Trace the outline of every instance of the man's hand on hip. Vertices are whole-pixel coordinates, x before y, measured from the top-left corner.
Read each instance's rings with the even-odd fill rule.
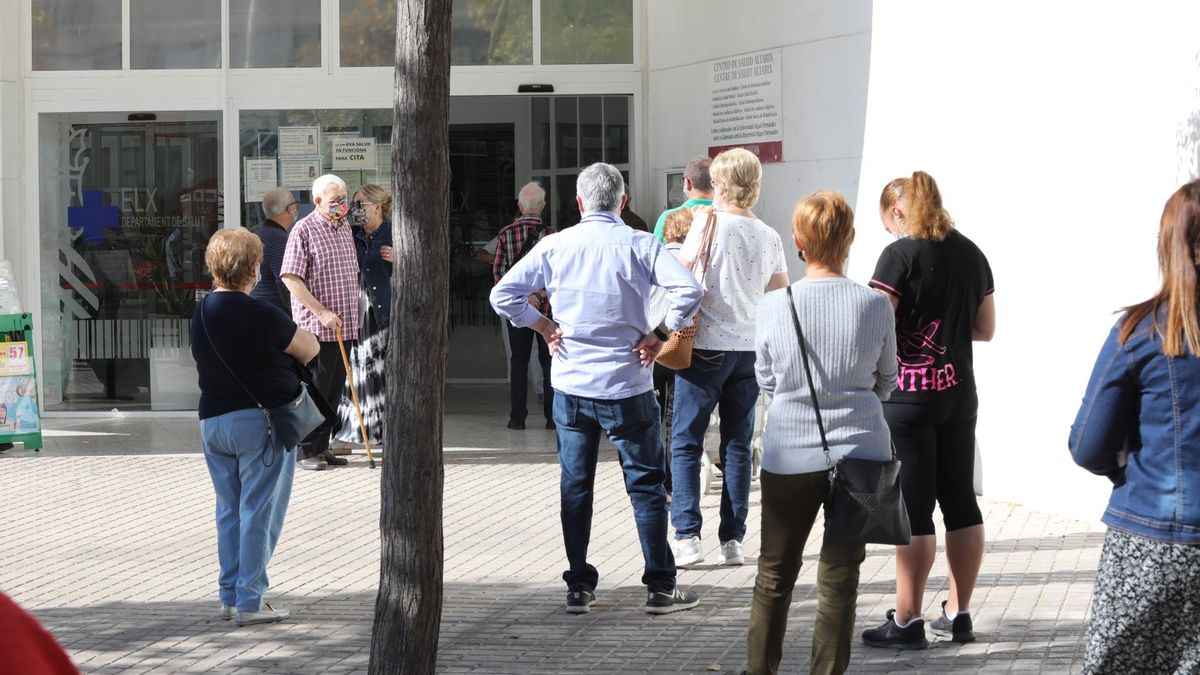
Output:
[[[648,367],[652,365],[665,344],[652,332],[644,337],[633,350],[638,356],[643,367]]]

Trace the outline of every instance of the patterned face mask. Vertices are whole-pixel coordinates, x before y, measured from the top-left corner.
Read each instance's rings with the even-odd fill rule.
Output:
[[[367,220],[367,213],[361,202],[356,201],[352,203],[349,215],[349,220],[352,226],[364,227]]]
[[[343,218],[348,214],[350,209],[348,200],[344,197],[328,202],[326,216],[332,220],[339,220]]]

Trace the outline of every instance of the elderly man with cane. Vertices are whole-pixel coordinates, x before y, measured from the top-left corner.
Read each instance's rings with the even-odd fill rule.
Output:
[[[625,198],[623,177],[614,166],[596,163],[583,170],[577,180],[577,203],[583,218],[576,226],[545,237],[503,276],[490,294],[495,311],[518,327],[531,327],[545,337],[552,354],[553,415],[556,428],[560,465],[561,523],[569,567],[562,576],[567,585],[566,612],[576,614],[587,613],[594,602],[599,573],[587,560],[593,505],[593,490],[600,434],[605,433],[618,451],[645,561],[643,580],[648,590],[645,612],[659,615],[696,607],[699,595],[676,587],[676,567],[667,539],[665,460],[659,430],[659,412],[652,388],[651,365],[671,331],[689,325],[700,304],[703,291],[693,276],[650,234],[628,228],[619,217]],[[646,309],[652,287],[665,288],[670,308],[660,326],[649,325]],[[552,321],[527,300],[529,295],[544,288],[556,313]]]

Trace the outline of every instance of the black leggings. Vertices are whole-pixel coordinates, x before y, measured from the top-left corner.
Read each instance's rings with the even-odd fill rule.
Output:
[[[884,403],[884,412],[901,466],[901,487],[910,520],[912,535],[934,535],[933,517],[934,501],[940,506],[946,531],[953,531],[983,523],[974,490],[975,433],[978,405],[977,395],[973,392],[934,396],[922,403]]]

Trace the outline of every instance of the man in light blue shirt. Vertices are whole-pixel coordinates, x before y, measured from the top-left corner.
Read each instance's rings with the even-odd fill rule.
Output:
[[[676,588],[676,567],[667,539],[665,460],[659,429],[659,409],[653,390],[651,365],[671,331],[691,324],[704,292],[692,274],[651,235],[628,228],[618,216],[626,198],[622,176],[614,166],[598,163],[583,169],[577,180],[577,203],[583,216],[578,225],[545,237],[500,279],[490,294],[493,308],[516,327],[530,327],[544,335],[552,353],[553,414],[558,438],[562,527],[569,568],[562,575],[568,587],[566,612],[587,613],[594,602],[598,571],[585,560],[590,538],[594,480],[600,435],[603,431],[618,450],[646,564],[642,581],[648,587],[647,613],[664,614],[697,606],[698,594]],[[664,288],[669,307],[660,325],[652,326],[647,318],[647,307],[652,287]],[[531,297],[546,292],[556,319],[541,315]]]

